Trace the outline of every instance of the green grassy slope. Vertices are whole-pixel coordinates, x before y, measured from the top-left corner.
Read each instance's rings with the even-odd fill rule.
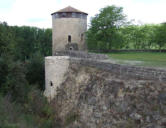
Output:
[[[158,53],[142,52],[123,52],[121,53],[108,53],[108,54],[111,59],[118,60],[118,62],[123,63],[123,61],[140,61],[142,62],[141,65],[144,66],[161,67],[166,67],[166,53]]]

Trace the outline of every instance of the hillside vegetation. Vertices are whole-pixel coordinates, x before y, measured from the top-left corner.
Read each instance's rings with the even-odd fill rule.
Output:
[[[55,112],[51,107],[51,106],[47,101],[45,97],[43,97],[44,83],[44,56],[51,55],[51,29],[42,29],[31,27],[24,26],[22,27],[13,26],[9,26],[5,23],[1,23],[0,26],[0,128],[34,128],[38,127],[43,128],[51,128],[56,125],[55,116],[56,116]]]

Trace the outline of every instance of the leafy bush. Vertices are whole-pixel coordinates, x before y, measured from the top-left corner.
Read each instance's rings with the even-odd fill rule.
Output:
[[[51,105],[47,102],[46,98],[43,96],[41,91],[37,89],[33,88],[32,87],[28,94],[28,96],[27,103],[18,103],[12,102],[11,98],[10,96],[6,96],[4,97],[0,96],[0,128],[2,127],[3,128],[37,128],[35,127],[42,128],[50,128],[55,127],[56,123],[55,121],[56,117],[55,118],[56,114],[54,110]]]

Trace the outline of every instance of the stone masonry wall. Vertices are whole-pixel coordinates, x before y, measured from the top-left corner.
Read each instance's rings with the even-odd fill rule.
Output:
[[[75,56],[54,56],[45,58],[45,66],[46,86],[45,95],[50,101],[54,106],[57,113],[56,117],[59,119],[59,128],[127,128],[166,128],[166,70],[162,70],[156,69],[130,66],[114,64],[110,63],[108,59],[97,59],[96,57],[90,57],[86,55],[82,58]],[[98,55],[99,58],[102,56]]]
[[[105,60],[110,58],[106,55],[104,54],[99,54],[91,53],[80,51],[56,51],[55,53],[54,51],[54,56],[70,56],[71,59],[71,57],[76,58],[88,59],[92,59],[95,60],[93,59],[98,60]]]
[[[166,128],[166,81],[150,80],[144,79],[143,77],[138,79],[134,77],[125,77],[125,75],[119,75],[119,73],[113,72],[110,70],[105,70],[102,65],[97,68],[94,66],[90,66],[86,64],[79,61],[79,63],[72,62],[70,61],[69,69],[66,74],[66,78],[62,84],[57,88],[57,92],[55,97],[53,101],[55,106],[59,120],[59,128]]]
[[[52,17],[52,28],[53,34],[52,36],[53,40],[52,49],[52,53],[53,53],[60,50],[61,51],[65,50],[65,46],[69,43],[68,41],[68,37],[70,34],[71,38],[71,43],[77,43],[78,45],[78,49],[82,51],[84,51],[86,49],[85,42],[85,33],[87,29],[87,19],[77,18],[56,18]],[[84,37],[81,37],[82,36]]]
[[[147,80],[153,80],[162,82],[166,82],[166,70],[155,69],[151,68],[138,67],[132,66],[123,65],[115,64],[110,63],[108,59],[106,59],[102,60],[101,58],[103,57],[107,58],[103,55],[88,54],[84,54],[81,52],[78,53],[80,54],[76,54],[73,52],[69,53],[59,52],[58,55],[61,54],[61,55],[68,54],[71,56],[58,56],[46,57],[45,62],[45,67],[46,87],[45,94],[48,98],[52,99],[54,98],[56,94],[56,90],[63,82],[65,78],[65,76],[64,74],[69,70],[69,66],[72,64],[77,64],[79,65],[92,67],[98,69],[112,73],[121,77],[122,78],[132,78],[136,80],[142,79]]]
[[[142,67],[130,66],[117,64],[113,64],[108,61],[110,60],[105,60],[89,59],[74,58],[70,58],[70,62],[73,63],[82,64],[80,65],[88,66],[104,70],[104,71],[108,71],[112,73],[116,74],[122,77],[131,77],[137,79],[141,79],[154,80],[164,82],[166,82],[166,70],[162,69],[148,68]]]
[[[45,90],[44,95],[50,100],[54,98],[56,94],[56,90],[66,78],[65,77],[66,72],[68,71],[69,65],[69,57],[67,56],[60,57],[56,56],[49,56],[51,57],[46,57],[45,60]]]

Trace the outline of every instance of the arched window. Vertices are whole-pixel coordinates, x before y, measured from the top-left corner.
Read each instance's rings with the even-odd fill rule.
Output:
[[[71,35],[68,35],[68,43],[71,43]]]

